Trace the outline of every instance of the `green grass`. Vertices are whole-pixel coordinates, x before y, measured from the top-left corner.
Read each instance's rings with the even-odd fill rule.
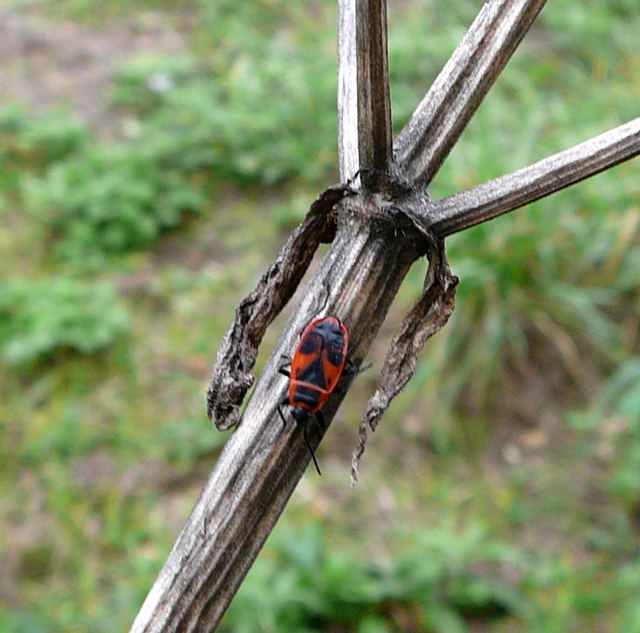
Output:
[[[183,28],[184,53],[131,58],[120,64],[108,93],[109,133],[81,122],[68,108],[36,112],[25,105],[0,108],[0,386],[0,566],[0,632],[23,633],[127,630],[228,436],[214,431],[204,415],[203,394],[215,353],[239,299],[247,293],[318,192],[336,179],[334,2],[188,2],[177,8],[165,2],[101,3],[67,0],[29,10],[44,20],[74,19],[85,28],[108,29],[120,19],[138,25],[150,11]],[[449,260],[461,280],[453,321],[427,346],[413,378],[370,440],[356,491],[348,488],[349,461],[358,422],[393,330],[421,289],[424,264],[412,270],[370,355],[375,368],[357,380],[320,452],[324,477],[307,476],[220,628],[233,632],[276,631],[563,633],[571,631],[640,632],[638,535],[640,444],[640,408],[638,287],[640,214],[637,166],[633,161],[520,211],[449,239]],[[632,1],[550,3],[482,106],[432,185],[436,199],[532,162],[636,116],[640,87],[635,41],[640,18]],[[413,2],[390,7],[390,61],[395,128],[399,130],[471,21],[478,3]],[[267,334],[266,351],[278,335],[277,325]]]
[[[91,354],[107,348],[128,329],[128,314],[117,302],[115,289],[107,284],[91,285],[58,275],[52,279],[35,280],[17,279],[0,284],[0,358],[10,366],[24,365],[51,358],[54,353],[67,350],[83,354]]]

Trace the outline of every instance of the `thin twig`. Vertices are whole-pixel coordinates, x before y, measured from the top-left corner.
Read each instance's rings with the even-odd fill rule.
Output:
[[[519,170],[434,202],[427,206],[428,224],[432,231],[441,237],[466,229],[518,208],[627,160],[640,154],[640,117],[627,123]]]
[[[385,173],[392,151],[392,136],[390,94],[388,76],[387,45],[386,0],[357,0],[356,7],[358,81],[358,141],[360,169],[364,169],[363,182],[374,187],[379,176]]]
[[[357,62],[356,57],[356,5],[355,0],[339,0],[338,57],[338,92],[339,154],[340,176],[342,182],[347,182],[359,169],[358,138]]]
[[[463,39],[394,143],[395,159],[399,166],[405,170],[408,179],[428,185],[457,141],[469,120],[500,73],[547,0],[488,0],[474,21]]]
[[[385,173],[392,154],[392,136],[390,95],[388,78],[386,0],[340,0],[339,80],[339,93],[338,98],[339,112],[341,177],[345,182],[359,170],[363,170],[362,181],[374,187],[379,177]]]

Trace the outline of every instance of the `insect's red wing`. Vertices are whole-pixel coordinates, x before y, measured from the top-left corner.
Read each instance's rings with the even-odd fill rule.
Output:
[[[313,320],[301,334],[300,340],[292,361],[289,394],[290,403],[295,406],[300,406],[312,412],[319,411],[337,384],[345,366],[348,344],[348,333],[345,326],[335,317],[329,316]]]
[[[324,388],[324,379],[321,367],[321,358],[324,342],[322,334],[317,331],[317,325],[325,319],[314,319],[305,329],[302,333],[292,361],[291,370],[291,379],[306,382],[316,385],[321,388]]]
[[[324,344],[322,334],[315,329],[324,320],[320,318],[310,322],[302,333],[291,364],[291,379],[289,385],[289,401],[292,406],[297,406],[312,412],[318,411],[326,401],[325,380],[322,364],[322,350]]]

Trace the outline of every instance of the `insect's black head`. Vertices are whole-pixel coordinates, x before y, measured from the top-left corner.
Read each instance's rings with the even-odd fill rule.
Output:
[[[300,407],[294,407],[292,410],[292,414],[297,423],[301,424],[305,423],[308,419],[309,415],[309,411]]]

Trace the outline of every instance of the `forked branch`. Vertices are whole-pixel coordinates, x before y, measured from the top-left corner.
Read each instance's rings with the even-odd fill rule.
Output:
[[[442,248],[442,237],[529,202],[638,153],[638,120],[612,131],[617,137],[600,137],[518,172],[435,203],[429,203],[423,186],[433,177],[472,114],[543,5],[545,0],[490,0],[395,144],[400,170],[415,186],[372,190],[366,186],[355,194],[346,185],[328,189],[316,202],[250,296],[240,304],[233,325],[224,339],[208,397],[208,406],[219,428],[227,428],[239,421],[239,407],[254,378],[250,375],[265,328],[290,298],[319,242],[335,238],[288,322],[243,413],[242,422],[227,443],[206,486],[133,625],[132,633],[170,633],[213,630],[286,504],[310,458],[300,427],[283,434],[277,408],[286,390],[286,381],[277,373],[280,357],[292,351],[298,334],[322,306],[327,313],[338,315],[358,344],[349,354],[356,367],[368,350],[401,283],[414,260],[428,252],[431,260],[425,291],[402,326],[384,367],[382,385],[370,403],[364,422],[374,427],[385,407],[411,376],[415,355],[426,339],[445,323],[452,310],[456,280],[450,272]],[[382,19],[370,32],[382,42],[384,0],[341,0],[340,63],[340,171],[345,182],[360,168],[379,169],[388,163],[387,94],[379,104],[371,94],[365,101],[369,114],[360,117],[357,84],[365,72],[357,73],[356,12],[371,9],[369,22]],[[386,74],[368,73],[367,85],[372,94],[386,91]],[[344,394],[336,389],[322,410],[329,424]],[[373,46],[369,63],[374,64],[387,49]],[[315,450],[326,428],[309,438]],[[374,145],[367,145],[362,136],[375,135]]]

